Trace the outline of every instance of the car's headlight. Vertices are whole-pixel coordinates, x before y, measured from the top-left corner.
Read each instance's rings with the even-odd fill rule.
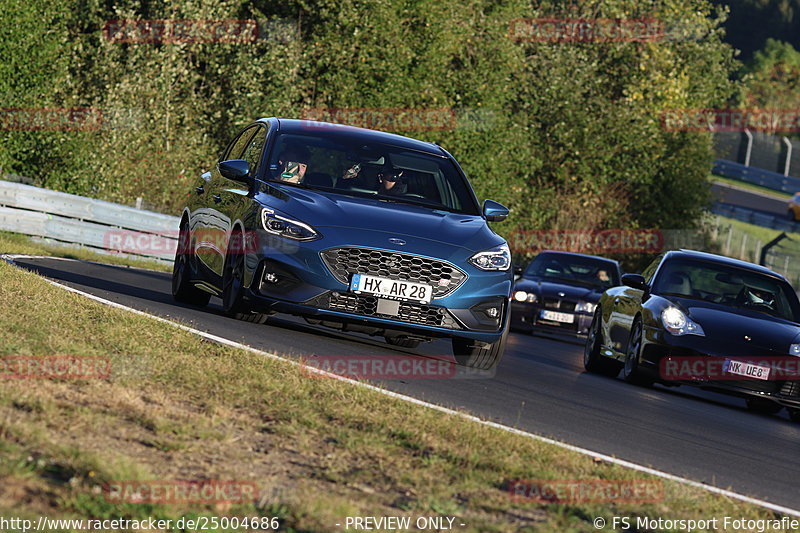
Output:
[[[534,303],[538,300],[536,294],[523,291],[515,291],[513,297],[518,302],[523,302]]]
[[[677,336],[688,335],[706,336],[701,326],[686,316],[682,311],[675,307],[668,307],[661,312],[661,320],[666,330],[673,335]]]
[[[800,344],[792,344],[790,347],[789,351],[790,355],[796,356],[800,356]]]
[[[595,313],[596,305],[597,304],[589,302],[580,302],[576,305],[575,310],[577,312],[585,312],[591,314]]]
[[[262,209],[262,228],[269,233],[300,241],[309,241],[319,238],[321,235],[310,226],[300,221],[296,220],[280,215],[269,209]]]
[[[472,264],[482,270],[489,271],[507,271],[511,265],[511,254],[508,246],[506,243],[492,249],[476,253],[469,260]]]

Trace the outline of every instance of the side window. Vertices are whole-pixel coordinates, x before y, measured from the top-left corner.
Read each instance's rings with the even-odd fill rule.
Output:
[[[261,159],[261,157],[267,136],[267,130],[263,127],[259,127],[247,146],[241,158],[249,162],[250,170],[250,176],[256,176]]]
[[[664,256],[664,253],[655,258],[647,267],[646,267],[642,273],[647,283],[651,283],[653,277],[656,271]]]
[[[223,156],[225,160],[243,159],[241,158],[253,134],[257,129],[252,127],[243,131],[231,146],[227,153]]]

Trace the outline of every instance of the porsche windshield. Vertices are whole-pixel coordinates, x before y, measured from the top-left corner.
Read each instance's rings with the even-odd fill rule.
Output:
[[[780,279],[754,271],[704,261],[672,260],[661,265],[653,291],[658,294],[671,295],[707,301],[733,307],[743,308],[765,313],[795,322],[800,322],[800,303],[788,284]]]
[[[270,155],[267,179],[273,181],[352,196],[369,197],[390,202],[399,202],[473,215],[481,214],[468,185],[449,158],[356,138],[351,136],[284,134],[278,136]]]

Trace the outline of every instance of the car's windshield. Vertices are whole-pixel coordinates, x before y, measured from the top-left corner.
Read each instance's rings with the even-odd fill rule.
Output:
[[[355,137],[327,133],[321,134],[280,134],[271,152],[267,179],[351,196],[375,198],[381,200],[419,205],[449,211],[476,215],[480,213],[468,184],[448,158]]]
[[[572,284],[586,285],[602,289],[619,285],[618,272],[614,263],[595,258],[575,255],[563,254],[541,253],[530,264],[524,273],[525,277],[556,281]]]
[[[712,302],[738,308],[744,308],[765,313],[796,322],[800,322],[800,302],[789,284],[778,278],[750,270],[704,261],[675,259],[666,261],[660,268],[653,287],[653,292],[657,294],[678,296]]]

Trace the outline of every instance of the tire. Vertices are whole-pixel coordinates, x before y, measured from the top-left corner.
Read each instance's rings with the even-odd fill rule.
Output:
[[[602,334],[600,320],[601,311],[599,307],[595,312],[589,331],[586,344],[584,350],[584,367],[587,372],[611,377],[615,377],[619,372],[619,365],[616,361],[612,361],[605,358],[599,353],[602,345]]]
[[[223,269],[223,283],[222,300],[224,313],[231,317],[249,322],[263,324],[267,321],[269,314],[251,312],[244,304],[243,299],[245,290],[244,279],[245,253],[242,253],[244,236],[241,230],[234,230],[229,241]]]
[[[790,208],[787,212],[787,219],[790,221],[794,222],[796,219],[794,211],[791,209]]]
[[[781,405],[768,399],[756,398],[747,398],[746,400],[747,408],[752,411],[763,414],[770,414],[768,415],[777,414],[782,409]]]
[[[473,340],[456,337],[452,338],[452,346],[454,357],[458,365],[483,370],[491,370],[498,364],[504,353],[508,335],[510,329],[509,324],[510,320],[507,316],[504,330],[501,338],[497,341],[484,348],[475,346]],[[510,309],[506,311],[510,317]]]
[[[190,261],[192,253],[187,253],[190,249],[190,235],[187,223],[182,223],[179,232],[179,239],[173,267],[172,284],[172,293],[173,297],[176,301],[202,307],[208,305],[211,294],[196,287],[190,282],[191,270],[191,265]]]
[[[625,363],[622,370],[622,374],[623,378],[626,382],[642,386],[648,387],[653,384],[653,380],[644,376],[639,365],[642,345],[642,323],[640,319],[636,319],[632,327],[627,350]]]
[[[411,339],[399,336],[388,336],[384,337],[387,343],[394,346],[405,348],[414,349],[418,347],[421,341],[415,339]]]
[[[789,408],[788,411],[789,417],[791,421],[796,422],[800,422],[800,409],[794,408]]]

